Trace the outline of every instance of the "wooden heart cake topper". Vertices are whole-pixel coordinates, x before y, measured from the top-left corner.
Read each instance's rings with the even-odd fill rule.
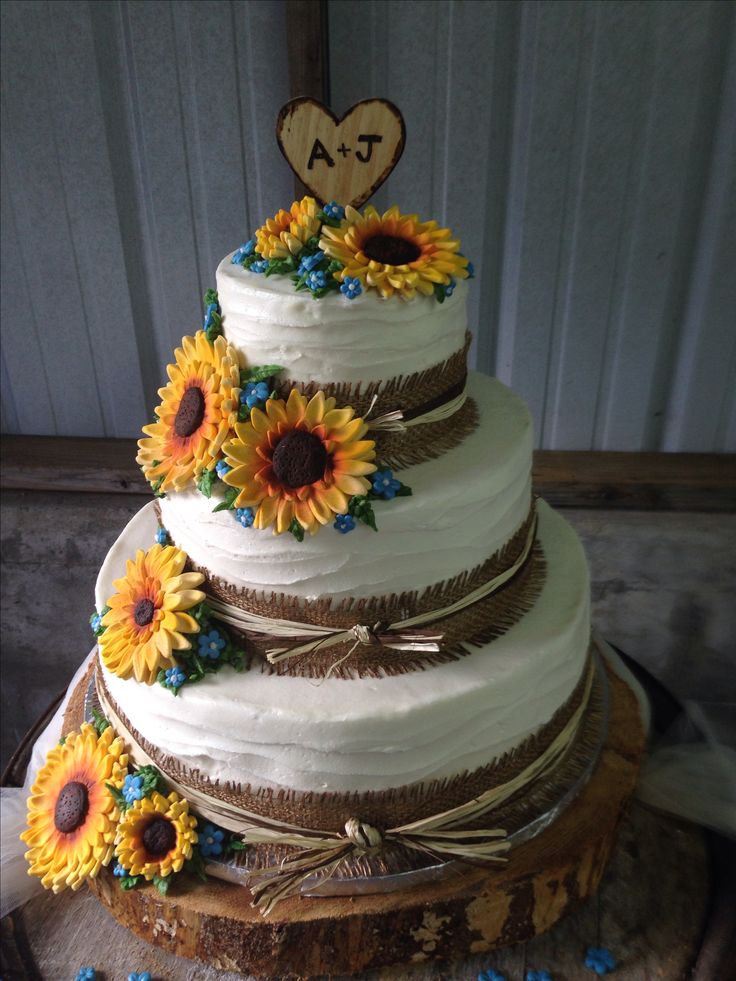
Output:
[[[405,141],[405,124],[397,107],[387,100],[371,99],[356,103],[340,120],[324,105],[308,96],[289,101],[280,111],[277,123],[277,138],[281,151],[294,172],[315,198],[321,203],[336,202],[357,207],[363,204],[387,178],[402,154]]]

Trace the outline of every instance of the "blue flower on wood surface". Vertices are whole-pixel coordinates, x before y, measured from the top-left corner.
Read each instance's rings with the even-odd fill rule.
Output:
[[[477,978],[477,981],[506,981],[506,977],[502,974],[492,969],[489,969],[480,973]]]
[[[213,630],[208,633],[200,635],[198,639],[199,652],[200,656],[216,660],[220,657],[220,654],[226,645],[226,640],[217,630]]]
[[[297,272],[300,275],[313,271],[320,263],[324,257],[324,252],[318,250],[311,255],[306,255],[301,260]]]
[[[143,778],[129,773],[125,778],[122,793],[127,804],[132,805],[135,801],[139,800],[144,796],[143,785]]]
[[[248,507],[244,508],[238,508],[234,510],[235,518],[244,528],[248,528],[253,525],[255,518],[255,513],[253,508]]]
[[[139,972],[131,972],[128,976],[127,981],[151,981],[151,975],[149,971]]]
[[[345,211],[344,207],[333,201],[325,205],[323,209],[324,214],[329,218],[337,220],[342,220],[345,215]]]
[[[169,543],[169,537],[168,533],[164,527],[159,526],[156,532],[155,537],[155,542],[160,545],[165,546]]]
[[[606,948],[602,948],[588,947],[584,963],[585,967],[592,971],[597,975],[602,976],[616,969],[617,963],[610,951]]]
[[[526,981],[553,981],[553,979],[547,971],[543,970],[528,970],[526,977]]]
[[[216,465],[215,468],[217,475],[222,480],[226,474],[231,471],[232,467],[227,464],[225,460],[219,460]]]
[[[82,967],[77,974],[75,981],[95,981],[96,977],[96,969],[93,967]]]
[[[180,667],[173,667],[165,670],[165,686],[171,689],[176,690],[182,686],[186,680],[186,674]]]
[[[372,475],[372,489],[375,494],[387,500],[391,500],[395,497],[397,492],[401,487],[401,482],[393,477],[391,469],[381,470]]]
[[[203,857],[208,857],[220,855],[223,850],[224,831],[211,824],[206,824],[203,829],[199,832],[199,847]]]
[[[327,286],[327,279],[326,274],[322,271],[317,270],[309,273],[306,280],[306,284],[309,290],[313,292],[323,289]]]
[[[356,526],[355,518],[349,514],[337,514],[334,523],[333,527],[338,531],[345,534],[353,530]]]
[[[362,293],[362,286],[360,280],[356,277],[345,277],[340,287],[340,291],[346,298],[351,300],[354,299]]]
[[[240,396],[241,403],[246,404],[249,409],[259,405],[267,400],[270,394],[268,384],[264,381],[255,383],[251,382],[246,384]]]
[[[116,877],[124,878],[128,876],[128,872],[119,862],[115,864],[113,871],[113,875]]]

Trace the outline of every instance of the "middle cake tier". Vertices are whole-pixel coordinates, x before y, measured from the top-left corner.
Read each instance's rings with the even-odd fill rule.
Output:
[[[233,512],[212,510],[219,501],[207,498],[194,489],[168,495],[160,501],[161,520],[173,543],[186,552],[193,566],[204,572],[212,583],[233,590],[274,592],[308,600],[330,597],[333,602],[423,589],[480,566],[502,550],[528,519],[531,503],[532,422],[525,403],[500,382],[474,372],[469,375],[468,390],[479,409],[480,425],[459,444],[441,457],[403,470],[400,477],[412,490],[412,496],[373,503],[379,532],[361,524],[347,535],[328,528],[301,544],[290,535],[243,528],[234,518]]]

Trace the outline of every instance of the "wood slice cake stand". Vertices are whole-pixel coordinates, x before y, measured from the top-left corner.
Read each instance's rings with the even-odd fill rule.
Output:
[[[506,864],[489,868],[464,867],[463,873],[394,893],[355,896],[294,898],[281,902],[267,918],[250,906],[250,894],[243,886],[215,880],[189,888],[186,882],[163,898],[153,886],[123,892],[108,868],[89,888],[121,923],[143,939],[178,955],[198,959],[214,966],[259,977],[285,979],[356,973],[383,966],[468,956],[530,939],[552,927],[572,906],[596,892],[611,852],[626,805],[633,792],[645,739],[635,694],[611,669],[607,668],[610,696],[609,722],[605,742],[592,776],[576,798],[552,825],[532,840],[514,847]],[[65,728],[80,724],[82,694],[70,701]]]

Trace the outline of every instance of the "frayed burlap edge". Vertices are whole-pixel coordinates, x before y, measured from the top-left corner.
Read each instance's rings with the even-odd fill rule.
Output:
[[[140,747],[154,762],[164,775],[182,785],[244,810],[292,825],[331,832],[341,832],[348,818],[355,817],[380,829],[418,821],[453,808],[510,779],[525,769],[562,730],[580,704],[585,691],[590,654],[580,677],[570,696],[548,721],[515,748],[486,766],[452,777],[423,782],[383,791],[359,793],[317,793],[258,787],[246,784],[212,780],[198,769],[189,768],[174,756],[168,754],[141,735],[109,693],[100,669],[96,673],[96,685]],[[548,805],[560,794],[559,779],[550,785],[546,779],[539,783],[534,796],[527,790],[494,812],[494,825],[513,832],[517,815],[528,821],[533,810],[544,804]],[[579,774],[581,762],[589,762],[590,735],[602,711],[602,691],[595,680],[583,723],[564,759],[576,761],[575,772]]]
[[[328,675],[348,680],[358,677],[376,677],[397,675],[456,660],[470,652],[468,648],[482,646],[503,635],[533,607],[546,580],[546,561],[541,544],[536,540],[524,567],[499,590],[456,613],[434,622],[431,627],[444,636],[440,651],[431,653],[397,651],[379,644],[367,646],[346,642],[325,650],[302,654],[275,665],[269,665],[264,656],[270,643],[264,638],[242,637],[245,649],[263,657],[263,670],[276,674],[320,678]],[[533,506],[525,521],[504,546],[488,559],[476,567],[423,589],[366,598],[348,597],[334,602],[331,596],[309,601],[293,595],[236,587],[209,573],[206,568],[190,562],[188,567],[205,575],[204,590],[214,597],[246,611],[271,618],[348,629],[357,624],[391,623],[450,605],[510,567],[522,553],[536,513]],[[346,661],[339,662],[352,650]]]

